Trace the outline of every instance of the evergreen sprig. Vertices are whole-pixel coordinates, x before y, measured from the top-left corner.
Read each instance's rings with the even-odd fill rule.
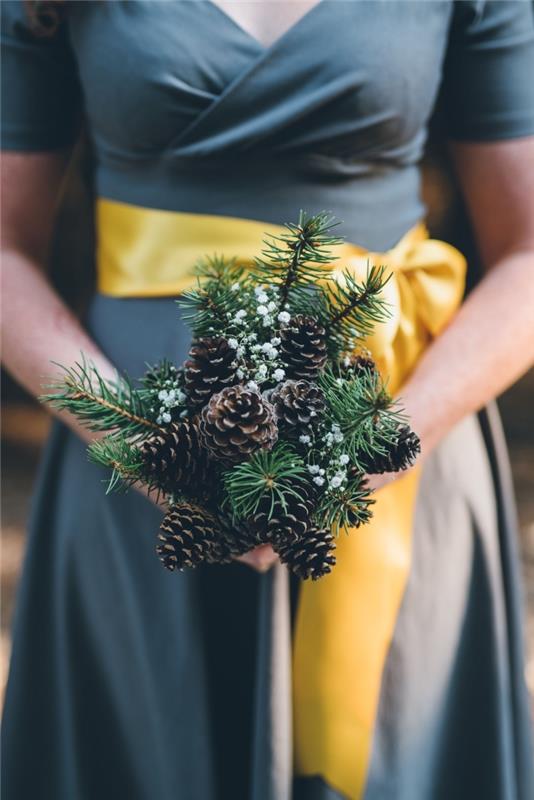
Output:
[[[328,338],[338,343],[341,349],[345,348],[357,337],[364,337],[371,334],[376,324],[384,322],[390,317],[389,305],[381,295],[392,274],[387,275],[385,266],[373,267],[368,270],[365,280],[361,281],[354,277],[348,269],[343,270],[341,280],[329,281],[326,287],[328,310],[328,320],[324,321]]]
[[[304,461],[287,443],[280,442],[270,451],[261,451],[254,454],[250,460],[234,466],[223,478],[232,513],[238,519],[245,519],[256,513],[261,500],[266,496],[270,496],[272,509],[276,502],[280,502],[283,508],[287,507],[287,498],[291,496],[303,501],[306,499],[306,488],[309,484],[309,476]]]
[[[253,296],[252,279],[248,270],[234,259],[230,259],[220,256],[212,256],[203,260],[196,266],[197,284],[195,288],[183,292],[177,302],[182,310],[182,317],[191,329],[195,337],[229,335],[235,331],[235,318],[238,311],[251,306]]]
[[[398,402],[391,398],[378,371],[364,370],[360,375],[343,378],[338,370],[328,367],[318,380],[325,395],[328,409],[332,419],[339,426],[344,437],[344,448],[353,463],[359,465],[361,453],[371,456],[375,454],[385,455],[395,442],[400,425],[405,423],[406,419],[399,409]]]
[[[276,236],[272,236],[265,240],[265,248],[262,252],[262,256],[256,259],[257,278],[261,281],[276,285],[278,289],[280,310],[285,307],[295,289],[313,285],[320,279],[326,277],[325,266],[334,260],[330,248],[341,243],[342,239],[332,234],[332,229],[338,224],[326,212],[311,217],[300,211],[298,224],[286,224],[287,233]]]
[[[127,489],[138,481],[143,480],[147,482],[143,468],[143,463],[138,448],[127,440],[113,436],[109,436],[89,444],[88,449],[89,459],[94,463],[111,469],[112,473],[107,486],[106,495],[119,489]]]
[[[375,502],[368,487],[362,480],[362,474],[358,473],[357,479],[349,481],[347,485],[324,493],[322,496],[315,516],[320,527],[330,529],[336,536],[341,531],[367,523],[372,517],[371,507]]]
[[[64,378],[48,386],[53,392],[42,396],[41,400],[48,402],[57,409],[69,411],[92,431],[112,431],[130,439],[146,436],[150,432],[160,428],[152,418],[139,392],[127,377],[117,375],[116,381],[110,381],[103,378],[94,364],[84,358],[70,368],[59,365],[64,371]]]

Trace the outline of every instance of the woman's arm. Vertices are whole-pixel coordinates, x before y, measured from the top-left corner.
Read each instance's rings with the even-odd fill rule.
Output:
[[[19,154],[3,153],[2,158],[1,193],[2,197],[1,253],[2,271],[2,300],[1,331],[3,346],[2,360],[9,372],[35,397],[42,393],[44,385],[61,376],[61,372],[51,361],[68,366],[79,360],[81,352],[93,362],[103,377],[115,378],[115,370],[48,282],[43,269],[50,243],[60,185],[66,169],[66,156],[62,154]],[[82,426],[70,413],[54,411],[56,415],[88,443],[97,435]],[[259,548],[257,553],[244,555],[240,560],[261,571],[271,565],[265,561],[265,549]]]
[[[480,408],[507,388],[534,363],[534,138],[487,144],[456,144],[453,148],[453,156],[474,227],[482,260],[486,270],[484,278],[468,297],[450,325],[425,353],[413,375],[402,391],[403,403],[414,427],[421,437],[423,458],[460,419]]]
[[[114,377],[113,368],[48,282],[44,269],[52,233],[60,186],[66,169],[67,158],[64,153],[43,153],[27,154],[3,153],[2,158],[1,192],[2,196],[1,254],[2,264],[2,301],[1,330],[3,346],[2,360],[7,369],[34,397],[43,392],[43,385],[60,376],[60,370],[50,362],[68,365],[80,360],[81,351],[93,361],[103,375]],[[95,436],[67,412],[56,412],[58,416],[87,442]]]

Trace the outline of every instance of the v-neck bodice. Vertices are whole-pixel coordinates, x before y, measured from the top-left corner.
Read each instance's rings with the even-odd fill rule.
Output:
[[[294,3],[285,3],[281,14],[279,13],[280,5],[273,7],[272,3],[265,2],[261,3],[248,2],[242,3],[237,3],[233,0],[229,3],[225,3],[221,0],[206,0],[219,9],[222,15],[252,38],[264,49],[272,46],[292,29],[298,27],[302,18],[313,12],[314,7],[320,4],[323,0],[298,0]],[[236,6],[243,6],[247,7],[254,6],[254,14],[258,14],[260,25],[252,25],[249,19],[245,22],[246,16],[240,17],[236,12]],[[271,27],[269,32],[259,29]],[[262,5],[261,12],[255,8]],[[270,19],[269,25],[265,24],[267,19]]]
[[[246,217],[277,223],[294,218],[302,207],[311,213],[326,208],[343,220],[343,233],[350,239],[375,250],[389,247],[425,214],[419,195],[418,165],[424,150],[428,123],[440,94],[449,133],[460,138],[490,138],[513,130],[513,136],[528,132],[532,119],[532,85],[525,76],[534,73],[531,32],[508,22],[510,4],[489,3],[479,0],[454,3],[449,0],[319,0],[270,46],[263,46],[214,3],[206,0],[131,0],[127,2],[70,3],[67,25],[54,42],[29,45],[22,21],[22,3],[14,13],[9,2],[6,25],[24,44],[25,60],[18,59],[12,80],[20,83],[26,69],[38,87],[30,103],[20,97],[22,124],[13,141],[31,135],[25,118],[31,113],[49,116],[41,126],[66,139],[76,108],[82,107],[94,145],[97,194],[114,200],[168,210]]]

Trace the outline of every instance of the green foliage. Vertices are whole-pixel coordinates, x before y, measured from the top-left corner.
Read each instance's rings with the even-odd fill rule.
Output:
[[[325,277],[325,266],[334,260],[330,248],[342,242],[340,238],[332,235],[332,230],[337,224],[326,212],[310,217],[300,211],[298,224],[286,224],[287,233],[267,239],[261,257],[256,259],[256,270],[258,281],[278,286],[280,310],[290,301],[292,293],[297,289],[308,286],[313,286],[320,279]]]
[[[349,270],[342,270],[342,280],[329,282],[326,289],[328,310],[325,322],[330,349],[334,346],[340,351],[353,349],[355,337],[366,337],[371,334],[376,324],[386,321],[390,317],[389,306],[382,296],[382,290],[392,275],[386,276],[386,267],[371,267],[368,271],[365,281],[361,282],[356,279]]]
[[[303,460],[288,444],[279,442],[271,451],[262,451],[255,453],[249,461],[238,464],[228,471],[223,478],[231,510],[237,519],[243,519],[252,516],[257,510],[260,502],[266,495],[270,496],[273,507],[278,500],[286,509],[288,495],[302,500],[306,499],[306,489],[309,484],[309,476]]]
[[[109,480],[106,493],[108,494],[118,489],[126,489],[143,478],[143,464],[137,447],[127,440],[113,436],[109,436],[99,440],[96,440],[89,445],[88,450],[89,459],[98,465],[112,469],[112,474]]]
[[[331,529],[334,534],[338,535],[341,530],[346,530],[352,527],[357,527],[368,522],[372,516],[371,507],[375,501],[371,496],[370,490],[362,480],[362,474],[358,473],[356,479],[350,480],[348,484],[336,490],[331,490],[322,495],[319,506],[315,515],[317,522],[321,528]]]
[[[40,398],[57,409],[69,411],[92,431],[113,431],[131,439],[145,436],[152,431],[157,430],[158,426],[153,420],[139,392],[133,386],[127,377],[117,376],[116,381],[105,380],[92,363],[83,358],[71,368],[62,367],[65,375],[63,379],[46,388],[56,390]]]
[[[361,374],[344,377],[341,371],[328,367],[318,380],[326,398],[328,411],[332,421],[338,424],[345,439],[343,446],[352,463],[358,465],[360,453],[384,455],[395,442],[399,426],[406,421],[399,409],[398,403],[391,398],[378,371],[363,370]]]
[[[195,337],[215,336],[220,335],[228,336],[235,331],[235,315],[240,309],[250,307],[253,299],[252,283],[249,273],[232,259],[215,256],[200,263],[197,267],[197,285],[195,289],[185,291],[177,301],[182,311],[182,317],[190,327]]]
[[[156,394],[160,391],[168,388],[170,384],[181,383],[181,370],[176,367],[169,359],[164,359],[153,366],[147,365],[148,369],[141,381],[143,387],[150,396]]]

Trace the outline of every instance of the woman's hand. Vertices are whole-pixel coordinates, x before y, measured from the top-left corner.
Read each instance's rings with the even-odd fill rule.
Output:
[[[239,557],[236,560],[241,562],[261,573],[265,573],[275,564],[278,559],[278,556],[273,549],[271,545],[265,544],[259,546]]]

